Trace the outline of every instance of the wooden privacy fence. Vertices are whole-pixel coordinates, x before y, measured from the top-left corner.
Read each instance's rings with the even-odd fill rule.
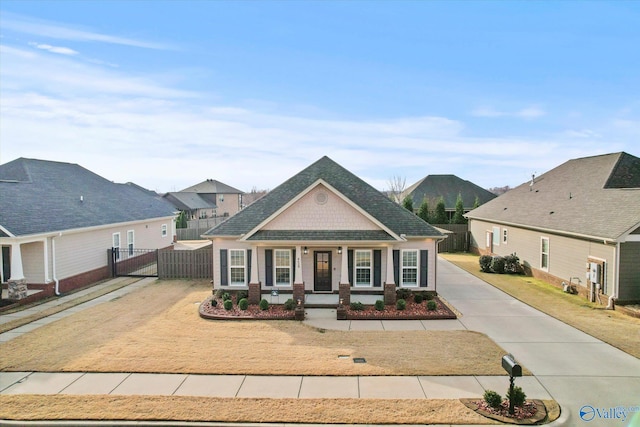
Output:
[[[447,252],[468,252],[469,248],[469,233],[467,224],[430,224],[436,227],[450,231],[453,233],[447,233],[448,237],[438,244],[438,253]]]
[[[202,248],[195,250],[176,250],[166,249],[158,252],[158,275],[159,279],[177,279],[181,278],[202,279],[211,279],[213,276],[213,252],[212,248]]]

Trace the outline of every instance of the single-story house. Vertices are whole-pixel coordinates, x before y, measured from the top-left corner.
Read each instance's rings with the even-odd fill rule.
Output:
[[[640,302],[640,158],[623,152],[571,160],[511,190],[467,214],[472,240],[471,245],[479,254],[517,255],[531,273],[552,283],[572,287],[592,300],[600,300],[604,304]]]
[[[292,292],[295,299],[304,299],[304,293],[336,293],[347,286],[352,292],[377,293],[399,286],[417,290],[436,291],[436,272],[437,242],[446,237],[443,233],[392,201],[386,196],[326,156],[309,166],[227,220],[202,235],[213,242],[214,289],[250,289],[262,293],[277,289],[281,293]]]
[[[0,166],[0,198],[2,205],[0,212],[0,278],[2,283],[17,282],[42,291],[39,296],[47,296],[85,286],[110,276],[107,253],[109,248],[116,247],[131,251],[135,248],[157,249],[171,246],[175,232],[175,211],[172,205],[157,195],[132,184],[116,184],[76,164],[24,158],[20,158]]]
[[[448,220],[450,221],[455,213],[458,196],[462,198],[464,213],[472,210],[477,202],[478,206],[496,198],[497,196],[491,192],[469,181],[452,174],[437,174],[426,176],[409,187],[401,194],[401,201],[407,196],[411,197],[416,212],[425,199],[428,201],[430,210],[434,210],[441,197],[443,199]]]

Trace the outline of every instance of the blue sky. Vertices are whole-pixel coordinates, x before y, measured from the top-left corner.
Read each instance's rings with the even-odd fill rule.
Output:
[[[429,174],[454,174],[484,187],[515,186],[572,158],[622,151],[640,156],[640,2],[554,1],[373,1],[19,1],[3,0],[0,6],[0,164],[22,156],[77,163],[115,182],[131,181],[156,191],[176,191],[211,177],[243,190],[272,188],[326,154],[382,191],[394,176],[404,177],[408,186]]]

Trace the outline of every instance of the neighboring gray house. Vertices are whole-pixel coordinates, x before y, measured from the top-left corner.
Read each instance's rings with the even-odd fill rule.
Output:
[[[468,213],[473,248],[479,253],[505,255],[516,253],[527,269],[537,276],[556,284],[576,284],[579,291],[594,300],[601,296],[607,296],[621,303],[640,302],[640,158],[621,152],[571,160],[533,179]],[[604,298],[600,298],[603,303],[611,302]]]
[[[480,205],[496,198],[497,196],[489,191],[469,181],[461,179],[455,175],[449,174],[441,174],[439,175],[428,175],[415,183],[408,188],[402,193],[400,203],[407,196],[412,197],[414,208],[417,210],[425,198],[428,200],[430,210],[434,210],[440,198],[443,198],[448,219],[450,221],[455,212],[458,195],[460,195],[463,201],[464,213],[472,210],[477,200]]]
[[[380,192],[327,157],[323,157],[224,222],[210,230],[203,236],[212,240],[214,252],[214,288],[243,289],[259,293],[277,289],[282,293],[293,292],[295,298],[304,298],[303,293],[334,293],[345,287],[365,293],[383,293],[383,284],[394,291],[396,286],[432,291],[436,290],[436,274],[437,242],[445,237],[441,232],[395,203]]]
[[[9,281],[22,281],[27,283],[29,288],[43,290],[41,297],[58,292],[65,292],[109,277],[107,250],[112,247],[157,249],[170,246],[175,235],[174,208],[160,197],[133,184],[115,184],[75,164],[22,158],[0,165],[0,244],[2,255],[0,259],[0,278],[3,284]]]
[[[243,208],[243,192],[235,188],[228,185],[212,179],[208,179],[200,183],[184,189],[178,192],[169,192],[163,196],[174,205],[177,209],[188,213],[188,219],[199,219],[219,217],[228,217],[233,215]]]

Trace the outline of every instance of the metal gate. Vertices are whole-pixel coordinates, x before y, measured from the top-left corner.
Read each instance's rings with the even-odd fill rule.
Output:
[[[110,256],[109,263],[111,267],[112,277],[120,276],[141,277],[158,277],[158,249],[142,249],[120,248],[110,248]]]

